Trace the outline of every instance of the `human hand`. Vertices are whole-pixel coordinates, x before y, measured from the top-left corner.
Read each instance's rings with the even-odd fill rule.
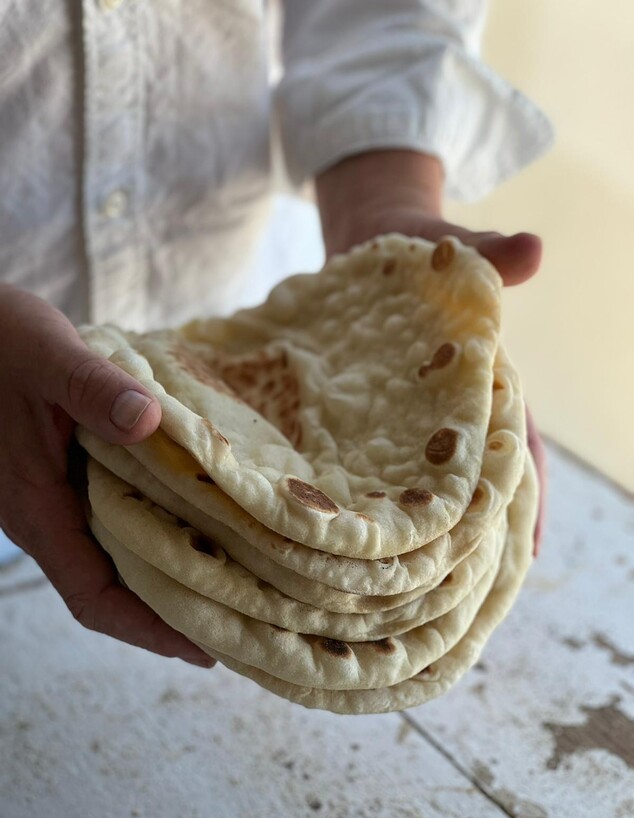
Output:
[[[364,153],[343,160],[322,173],[316,180],[316,189],[327,256],[346,251],[351,247],[378,235],[394,232],[436,241],[447,235],[457,236],[462,243],[475,247],[479,253],[494,265],[506,287],[524,283],[537,272],[541,259],[542,249],[541,240],[533,234],[521,233],[508,237],[495,232],[474,232],[445,221],[441,214],[443,175],[441,163],[434,157],[408,150],[384,150]],[[540,484],[540,495],[538,517],[534,533],[534,555],[538,554],[544,524],[546,484],[546,458],[544,445],[530,412],[526,406],[528,444],[536,465]]]
[[[81,501],[68,482],[68,450],[76,421],[111,443],[130,444],[146,439],[159,425],[161,408],[149,392],[122,370],[90,352],[65,316],[38,298],[7,285],[0,285],[0,325],[2,329],[0,360],[0,525],[11,539],[35,559],[63,599],[75,618],[84,626],[154,652],[208,667],[215,662],[185,637],[164,623],[146,604],[119,583],[113,563],[90,535]]]

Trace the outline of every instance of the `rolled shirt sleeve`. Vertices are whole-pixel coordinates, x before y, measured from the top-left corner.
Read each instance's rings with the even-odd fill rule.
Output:
[[[437,156],[444,164],[446,195],[459,200],[477,200],[540,155],[552,143],[552,128],[547,118],[536,106],[483,63],[479,56],[479,42],[487,6],[482,0],[285,0],[282,46],[284,72],[276,90],[276,109],[287,170],[296,185],[349,155],[380,148],[412,149]]]

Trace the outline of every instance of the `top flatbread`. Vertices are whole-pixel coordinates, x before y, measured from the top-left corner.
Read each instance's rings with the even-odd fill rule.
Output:
[[[498,343],[501,281],[495,269],[474,251],[450,239],[435,245],[394,235],[358,247],[346,256],[334,257],[318,275],[292,277],[276,287],[263,305],[228,318],[194,322],[180,330],[139,336],[109,328],[87,328],[81,333],[90,347],[117,363],[154,392],[162,405],[162,430],[192,455],[225,493],[269,529],[314,548],[357,558],[376,559],[407,552],[446,533],[464,516],[479,477],[492,401],[493,363]],[[524,446],[510,434],[504,445]]]
[[[301,576],[349,593],[367,595],[401,594],[418,589],[422,592],[436,586],[452,569],[475,549],[483,535],[488,532],[500,510],[507,506],[516,488],[513,478],[525,457],[525,450],[517,444],[526,437],[522,394],[518,376],[500,344],[496,357],[492,410],[478,484],[465,515],[450,532],[410,552],[376,560],[356,559],[329,553],[294,542],[271,531],[248,514],[214,484],[190,455],[159,430],[144,442],[126,448],[107,443],[85,429],[77,428],[77,437],[82,446],[100,463],[162,507],[185,520],[228,550],[238,562],[253,561],[257,553]],[[339,600],[321,586],[318,605],[325,608]],[[270,567],[275,573],[275,585],[286,572]],[[501,445],[513,440],[516,445]]]

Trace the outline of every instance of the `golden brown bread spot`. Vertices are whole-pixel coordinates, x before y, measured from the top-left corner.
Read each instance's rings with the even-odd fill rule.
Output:
[[[420,488],[411,488],[405,490],[399,495],[399,504],[409,507],[426,506],[433,500],[433,494],[429,490]]]
[[[302,434],[301,426],[297,417],[300,404],[298,379],[289,368],[288,356],[285,350],[273,352],[266,350],[260,350],[255,357],[224,368],[223,375],[229,384],[234,387],[244,401],[282,432],[296,448],[300,445]],[[241,385],[238,379],[245,370],[252,376],[252,382],[248,390]]]
[[[317,645],[323,650],[333,656],[343,658],[347,658],[352,655],[352,651],[348,643],[340,640],[328,638],[321,638],[317,640]]]
[[[499,450],[504,446],[503,442],[498,440],[494,440],[489,442],[487,448],[494,451]]]
[[[450,584],[452,583],[454,579],[453,572],[449,572],[451,573],[447,574],[440,584],[441,586],[445,586]]]
[[[386,497],[386,492],[382,491],[373,491],[366,493],[365,497],[376,499],[382,498]]]
[[[418,373],[420,377],[424,377],[431,370],[435,370],[443,368],[447,366],[455,356],[456,348],[452,343],[448,342],[441,345],[434,354],[430,363],[421,366]]]
[[[395,270],[397,266],[397,260],[394,258],[389,258],[385,260],[385,261],[382,267],[382,273],[387,276],[392,274]]]
[[[219,351],[205,357],[195,354],[182,344],[173,344],[171,354],[180,367],[201,382],[213,387],[217,391],[231,396],[236,400],[247,404],[279,429],[296,448],[301,444],[302,428],[296,416],[300,407],[299,384],[295,375],[288,370],[289,362],[286,350],[274,351],[262,349],[247,356],[231,356]],[[229,443],[216,429],[215,437],[220,440]]]
[[[371,641],[368,644],[372,646],[377,652],[383,655],[390,655],[396,651],[396,647],[392,640],[388,637],[379,640]]]
[[[362,513],[358,512],[356,512],[356,516],[359,517],[359,518],[369,522],[372,522],[372,519],[368,516]]]
[[[410,243],[408,246],[408,250],[411,251],[415,251],[416,249],[416,244],[414,243]]]
[[[477,486],[472,495],[470,502],[469,507],[476,506],[482,498],[484,494],[483,489],[479,486]]]
[[[505,388],[504,387],[503,383],[496,379],[494,379],[493,384],[493,390],[497,390]]]
[[[212,359],[207,359],[193,353],[182,344],[176,343],[171,346],[170,352],[172,357],[180,367],[183,370],[192,377],[201,382],[212,387],[218,392],[229,395],[234,398],[239,399],[237,394],[228,384],[223,381],[215,367],[215,361]]]
[[[289,358],[286,350],[259,349],[246,355],[233,356],[221,351],[204,354],[191,350],[182,344],[174,343],[171,354],[180,367],[201,382],[212,387],[218,392],[231,396],[237,401],[248,405],[283,433],[295,448],[300,448],[303,431],[297,415],[301,405],[298,379],[289,368]],[[217,439],[229,445],[229,441],[211,425],[212,433]]]
[[[215,481],[206,473],[197,473],[196,477],[197,481],[205,483],[211,485],[215,485]]]
[[[435,465],[439,465],[448,462],[453,456],[457,448],[458,432],[449,428],[442,428],[433,434],[427,444],[425,451],[425,455],[428,461]]]
[[[421,670],[417,675],[415,676],[424,678],[432,675],[434,671],[432,665],[429,665]]]
[[[371,250],[375,252],[379,250],[380,248],[379,243],[375,241],[376,242],[373,242],[370,248]]]
[[[214,387],[216,391],[223,392],[248,405],[277,428],[296,448],[301,444],[302,428],[297,416],[301,404],[299,392],[299,381],[290,368],[286,350],[260,349],[251,353],[233,356],[218,350],[202,359],[182,346],[175,345],[172,353],[181,366],[200,381]]]
[[[440,271],[447,269],[453,261],[455,254],[455,250],[452,242],[446,239],[440,241],[434,250],[431,259],[431,265],[434,270]]]
[[[192,532],[190,536],[190,543],[194,550],[217,559],[221,559],[224,555],[224,550],[208,537],[199,532]]]
[[[389,565],[393,564],[395,558],[394,557],[391,557],[387,558],[379,558],[378,562],[385,565]]]
[[[209,419],[203,417],[202,423],[207,427],[214,438],[218,440],[225,445],[230,446],[228,439],[221,433]]]
[[[288,488],[291,495],[301,503],[306,506],[324,513],[335,514],[339,514],[339,509],[332,499],[323,492],[314,486],[296,478],[290,477],[287,482]]]

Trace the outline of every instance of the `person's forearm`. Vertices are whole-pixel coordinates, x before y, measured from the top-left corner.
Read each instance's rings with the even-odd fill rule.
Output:
[[[379,227],[382,215],[387,211],[418,209],[431,217],[440,217],[443,183],[443,170],[440,161],[435,157],[414,151],[389,149],[370,151],[346,158],[321,173],[315,180],[317,197],[327,255],[344,250],[357,240],[361,241],[371,233],[373,222]]]

